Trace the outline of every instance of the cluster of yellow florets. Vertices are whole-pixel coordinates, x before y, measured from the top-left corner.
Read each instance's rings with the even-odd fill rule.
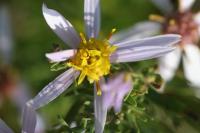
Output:
[[[81,38],[81,43],[79,49],[78,49],[76,54],[72,59],[67,62],[67,65],[81,71],[81,72],[80,76],[78,80],[78,84],[80,84],[87,76],[87,78],[90,83],[97,82],[99,81],[100,77],[104,76],[108,74],[109,74],[111,65],[110,62],[110,55],[115,51],[117,47],[115,46],[110,45],[107,39],[102,41],[91,38],[88,41],[82,33],[80,34]]]

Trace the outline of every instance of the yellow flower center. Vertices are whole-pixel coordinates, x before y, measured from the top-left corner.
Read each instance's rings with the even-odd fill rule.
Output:
[[[112,46],[108,41],[108,39],[101,41],[94,38],[90,38],[88,41],[82,33],[80,33],[81,41],[80,46],[75,56],[67,62],[67,65],[76,69],[80,71],[81,73],[78,80],[78,84],[82,83],[86,76],[87,78],[90,83],[97,82],[100,80],[100,77],[104,76],[108,74],[109,74],[111,65],[110,62],[110,56],[117,48],[116,46]]]

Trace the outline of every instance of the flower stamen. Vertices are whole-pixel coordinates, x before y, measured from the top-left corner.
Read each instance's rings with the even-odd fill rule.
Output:
[[[82,33],[80,33],[80,37],[83,44],[86,44],[87,42],[85,35]]]
[[[107,38],[108,41],[116,31],[116,28],[113,28]]]
[[[91,38],[87,40],[84,34],[80,32],[80,36],[81,40],[80,46],[77,50],[76,55],[75,53],[74,57],[67,61],[67,66],[72,67],[80,71],[81,72],[80,76],[78,80],[78,84],[81,84],[85,78],[86,76],[90,83],[97,82],[99,81],[100,77],[104,76],[110,73],[110,66],[111,68],[110,59],[110,55],[114,52],[116,51],[117,47],[110,44],[107,39],[103,40],[103,41],[95,39],[96,38]],[[115,31],[115,29],[113,29],[110,35],[112,35]]]
[[[149,15],[149,20],[154,21],[161,23],[164,23],[165,22],[165,18],[162,16],[156,14],[153,14]]]
[[[175,19],[170,19],[169,21],[169,25],[173,26],[173,25],[177,24],[176,23]]]
[[[102,93],[99,81],[97,82],[96,83],[97,95],[100,96],[102,95]]]

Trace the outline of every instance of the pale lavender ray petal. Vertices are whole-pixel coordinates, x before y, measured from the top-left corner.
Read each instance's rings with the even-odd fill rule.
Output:
[[[65,61],[74,56],[75,55],[77,50],[75,49],[71,49],[69,50],[64,50],[56,52],[51,53],[47,53],[45,56],[52,62],[58,62]]]
[[[170,53],[160,58],[159,59],[159,73],[165,81],[170,81],[173,77],[177,68],[178,68],[181,58],[181,55],[182,51],[180,47],[177,48],[177,49]]]
[[[118,92],[117,90],[118,94],[117,92],[118,95],[116,96],[120,97],[124,97],[129,91],[130,93],[130,91],[133,87],[132,88],[133,84],[131,79],[127,80],[123,79],[122,83],[121,84],[118,88]]]
[[[133,40],[142,38],[152,36],[158,34],[161,30],[161,24],[156,22],[144,21],[145,22],[140,22],[129,28],[125,30],[119,32],[113,35],[109,41],[112,44],[118,43],[126,40]]]
[[[9,11],[7,7],[3,5],[0,5],[0,56],[1,54],[0,58],[4,61],[2,62],[9,64],[11,63],[12,53],[13,43],[13,39],[11,31],[11,24]]]
[[[124,74],[122,73],[118,75],[116,75],[118,76],[114,78],[110,78],[107,83],[102,85],[102,91],[106,92],[110,91],[114,88],[115,88],[120,84],[121,84],[122,79],[124,78]]]
[[[108,110],[114,105],[115,101],[115,94],[118,89],[119,86],[122,86],[120,85],[124,83],[122,82],[124,79],[124,74],[122,73],[118,75],[116,75],[118,76],[114,78],[110,78],[108,82],[105,84],[103,84],[101,88],[104,93],[103,94],[103,108],[108,109]]]
[[[123,97],[117,97],[115,101],[114,108],[115,113],[119,113],[121,110],[123,102]]]
[[[124,96],[129,92],[131,91],[132,87],[132,80],[130,76],[125,73],[122,73],[108,80],[110,81],[106,83],[103,87],[108,87],[103,89],[102,88],[103,94],[103,107],[109,109],[112,107],[114,107],[116,113],[120,111]]]
[[[184,46],[184,50],[185,54],[183,57],[183,63],[184,73],[186,78],[191,84],[192,85],[196,87],[200,88],[200,51],[198,47],[198,46],[192,44],[188,44]]]
[[[45,88],[39,92],[37,96],[28,102],[34,109],[37,109],[47,104],[53,100],[66,90],[74,81],[78,76],[79,74],[80,73],[72,68],[71,68],[65,72],[57,77],[54,81],[50,82],[47,86],[43,87]]]
[[[121,111],[122,103],[123,103],[123,99],[126,94],[131,91],[133,87],[132,80],[131,79],[127,79],[129,80],[124,82],[124,80],[122,84],[121,82],[121,85],[118,86],[118,89],[115,99],[114,109],[116,113]]]
[[[35,130],[35,133],[44,133],[45,128],[45,124],[43,119],[40,115],[36,115],[38,116],[35,118],[37,118],[37,122]]]
[[[172,34],[168,34],[164,35],[161,35],[147,38],[135,40],[127,40],[119,43],[113,44],[118,47],[119,47],[118,49],[122,48],[126,47],[124,48],[131,47],[137,47],[152,46],[160,46],[162,47],[171,46],[179,42],[181,38],[181,36],[180,35]]]
[[[157,8],[161,10],[164,14],[168,14],[172,12],[173,10],[173,6],[170,0],[150,0],[155,4],[153,5],[157,6]]]
[[[110,107],[112,107],[114,102],[115,102],[115,96],[111,94],[113,93],[110,91],[107,92],[104,92],[103,99],[103,108],[108,110],[112,108]],[[113,88],[112,87],[112,89],[113,89]]]
[[[23,112],[23,118],[22,129],[22,133],[35,133],[36,121],[36,114],[35,110],[31,107],[32,106],[26,105]]]
[[[196,0],[178,0],[179,4],[179,10],[180,12],[184,12],[190,10],[195,1]]]
[[[103,133],[105,124],[106,122],[107,113],[107,109],[103,107],[103,94],[104,96],[103,92],[101,96],[98,96],[97,94],[96,85],[93,86],[95,86],[94,89],[94,102],[95,118],[95,133]],[[101,82],[100,87],[102,84]]]
[[[147,52],[151,51],[151,52],[155,51],[164,50],[165,48],[169,48],[171,47],[167,47],[153,46],[145,46],[141,47],[134,47],[119,49],[114,52],[118,54],[119,55],[132,54],[135,53],[133,54],[144,52],[148,51]]]
[[[65,19],[61,14],[54,10],[50,9],[49,10],[45,4],[44,3],[42,8],[44,17],[47,23],[54,32],[67,44],[71,47],[73,48],[77,48],[78,47],[80,42],[80,38],[76,31],[68,20]]]
[[[160,57],[168,53],[173,51],[176,48],[172,47],[164,47],[162,48],[156,48],[155,50],[149,49],[150,50],[146,49],[144,51],[142,50],[139,52],[134,52],[134,50],[131,52],[127,52],[124,54],[118,54],[116,51],[115,53],[111,55],[110,60],[113,63],[128,62],[132,62],[144,60],[156,58]],[[131,51],[130,48],[129,51]],[[125,51],[127,51],[126,49]]]
[[[96,38],[98,36],[100,28],[100,4],[99,0],[84,0],[84,17],[85,23],[86,33],[88,38]]]
[[[0,120],[0,132],[3,133],[14,133],[7,125],[1,118]]]

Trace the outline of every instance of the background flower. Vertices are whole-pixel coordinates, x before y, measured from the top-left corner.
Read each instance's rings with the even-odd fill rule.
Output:
[[[164,13],[164,17],[157,15],[150,15],[149,19],[153,21],[139,23],[128,30],[118,34],[111,39],[118,41],[120,41],[115,38],[121,38],[125,36],[128,38],[140,38],[146,36],[151,36],[160,33],[160,34],[173,33],[181,34],[183,38],[180,44],[177,49],[173,52],[159,59],[159,72],[166,81],[170,81],[174,76],[180,64],[181,58],[183,58],[183,66],[185,78],[188,80],[191,85],[198,88],[199,87],[200,79],[197,73],[200,72],[198,68],[200,65],[200,52],[198,47],[199,37],[199,12],[193,13],[192,6],[195,2],[195,0],[179,0],[172,2],[168,0],[152,0],[153,3]],[[179,8],[175,8],[175,4],[176,2]],[[163,87],[159,92],[164,92]],[[137,32],[141,33],[138,35],[135,33]],[[128,31],[128,35],[124,33]],[[133,33],[134,35],[130,35]]]

